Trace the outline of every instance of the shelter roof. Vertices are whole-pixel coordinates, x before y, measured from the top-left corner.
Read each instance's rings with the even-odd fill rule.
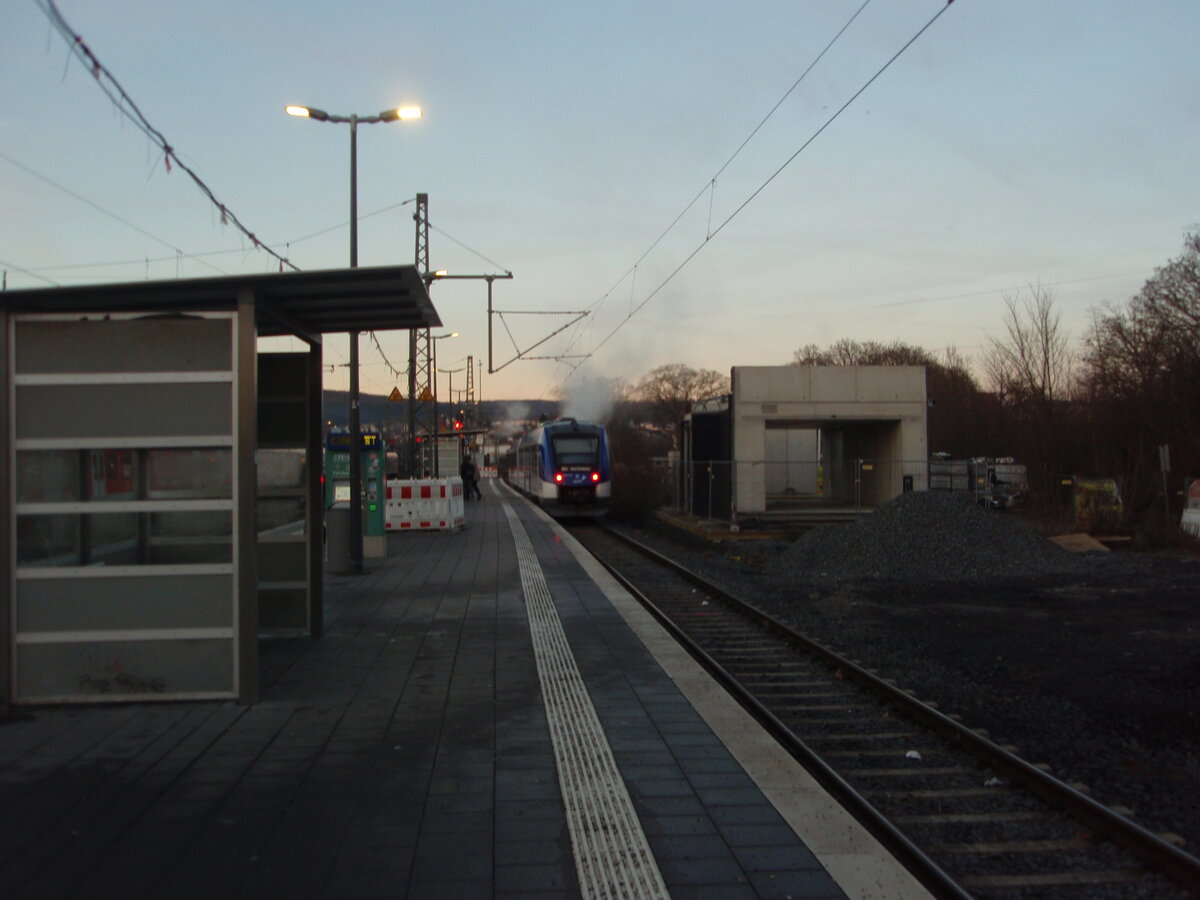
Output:
[[[430,298],[426,285],[414,265],[225,276],[213,278],[118,283],[0,291],[0,305],[12,312],[28,312],[80,314],[112,312],[158,314],[236,309],[240,294],[250,292],[255,300],[257,332],[261,336],[390,330],[437,327],[442,324]]]

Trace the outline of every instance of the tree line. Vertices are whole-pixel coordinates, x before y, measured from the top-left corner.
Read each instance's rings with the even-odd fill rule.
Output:
[[[1182,253],[1158,269],[1126,304],[1097,307],[1087,330],[1074,343],[1062,327],[1052,291],[1039,285],[1005,296],[1002,333],[990,338],[976,365],[952,347],[939,353],[900,342],[838,340],[827,347],[805,345],[793,353],[793,365],[924,365],[930,401],[929,449],[956,457],[1012,456],[1027,465],[1035,498],[1048,507],[1065,500],[1061,486],[1067,476],[1114,478],[1122,495],[1128,526],[1164,525],[1159,446],[1168,445],[1172,473],[1168,482],[1172,514],[1177,513],[1185,476],[1200,477],[1200,232],[1187,234]],[[674,364],[654,369],[632,384],[615,386],[616,400],[609,423],[617,441],[642,458],[663,454],[674,445],[678,424],[695,402],[730,392],[728,374]]]

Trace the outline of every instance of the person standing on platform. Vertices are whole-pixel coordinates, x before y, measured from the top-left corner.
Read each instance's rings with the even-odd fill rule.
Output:
[[[476,478],[476,467],[470,457],[465,456],[460,466],[460,475],[463,483],[464,493],[464,499],[468,500],[472,498],[473,493],[481,500],[481,494],[478,488]]]

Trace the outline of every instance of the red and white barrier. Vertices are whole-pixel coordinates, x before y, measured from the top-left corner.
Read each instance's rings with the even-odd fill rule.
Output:
[[[444,478],[408,480],[388,480],[386,485],[385,529],[391,531],[416,530],[454,530],[463,526],[465,522],[464,498],[462,481],[459,476]]]

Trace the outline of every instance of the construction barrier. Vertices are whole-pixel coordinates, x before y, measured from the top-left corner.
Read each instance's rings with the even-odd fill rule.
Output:
[[[458,476],[446,478],[403,480],[388,480],[386,484],[385,531],[415,530],[454,530],[463,526],[465,522],[464,497],[462,479]]]

